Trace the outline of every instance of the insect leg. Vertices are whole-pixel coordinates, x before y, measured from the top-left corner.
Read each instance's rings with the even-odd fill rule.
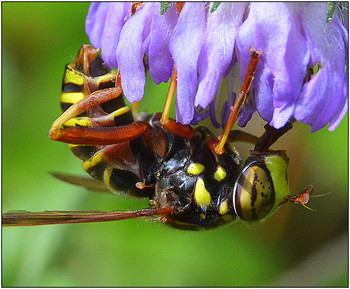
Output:
[[[123,220],[144,217],[153,217],[159,215],[163,215],[170,214],[174,211],[173,208],[168,207],[160,209],[151,209],[151,208],[134,211],[49,211],[39,212],[17,211],[5,213],[2,216],[2,227],[17,226],[31,226],[40,225],[63,224],[82,223],[101,222]]]
[[[227,142],[238,142],[236,141],[246,142],[250,143],[255,144],[259,141],[259,137],[253,135],[239,130],[233,130],[229,133],[228,137]]]
[[[123,106],[108,114],[97,117],[75,117],[69,120],[63,124],[64,128],[69,127],[79,126],[98,127],[106,127],[115,126],[115,118],[127,113],[131,110],[129,106]]]
[[[137,138],[141,136],[149,127],[148,123],[142,122],[135,122],[129,125],[114,127],[86,127],[82,126],[74,127],[70,127],[63,129],[58,129],[50,130],[49,135],[50,139],[67,143],[74,144],[97,145],[103,145],[114,144],[122,142],[127,142]]]
[[[169,117],[169,113],[171,105],[174,95],[177,84],[177,71],[175,66],[172,74],[172,78],[167,97],[166,101],[160,121],[161,125],[169,132],[186,138],[191,138],[195,135],[195,131],[191,126],[187,125],[183,125],[177,122]]]
[[[224,146],[228,138],[230,132],[233,126],[237,120],[240,114],[241,109],[247,98],[248,93],[252,82],[254,78],[254,75],[261,53],[252,48],[251,51],[251,58],[249,67],[242,86],[240,94],[237,97],[234,105],[232,109],[222,135],[219,142],[215,148],[215,152],[220,155],[224,152]]]
[[[283,135],[292,128],[292,123],[288,122],[281,128],[277,129],[273,127],[268,124],[265,125],[265,132],[260,138],[256,144],[254,151],[259,152],[266,152],[270,147],[272,145]]]
[[[118,86],[118,87],[109,88],[96,91],[92,93],[87,97],[74,104],[67,109],[52,125],[49,133],[49,137],[55,130],[59,129],[67,121],[93,107],[110,100],[116,98],[120,96],[123,90]]]
[[[98,121],[103,125],[111,121],[116,114],[121,114],[125,113],[125,107],[120,108],[122,111],[117,110],[110,115],[105,116],[95,119],[95,127],[89,127],[84,124],[79,124],[79,121],[93,121],[94,118],[79,119],[74,117],[91,108],[118,97],[121,95],[122,90],[120,86],[99,90],[91,94],[87,97],[75,103],[64,112],[53,124],[49,132],[49,138],[55,140],[73,144],[98,145],[113,144],[121,142],[129,141],[138,137],[150,126],[143,122],[136,122],[123,126],[99,127]],[[61,130],[61,126],[69,126],[67,127]],[[74,126],[76,121],[79,126]]]

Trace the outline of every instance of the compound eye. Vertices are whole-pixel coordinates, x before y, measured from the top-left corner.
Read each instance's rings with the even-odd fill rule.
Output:
[[[274,205],[275,199],[275,193],[274,188],[270,174],[266,166],[260,163],[253,163],[244,169],[235,185],[233,203],[235,211],[238,217],[246,221],[252,221],[261,220],[269,214]]]

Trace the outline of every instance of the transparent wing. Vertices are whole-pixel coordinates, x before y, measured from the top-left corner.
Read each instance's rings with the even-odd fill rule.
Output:
[[[86,177],[73,175],[66,174],[54,172],[50,173],[56,178],[65,182],[75,185],[80,186],[92,191],[99,192],[110,193],[114,194],[109,190],[107,189],[103,182],[101,182],[90,177]]]
[[[8,227],[9,226],[33,226],[40,225],[82,223],[101,222],[123,220],[136,218],[170,214],[174,210],[169,207],[168,208],[158,209],[145,209],[133,211],[49,211],[39,212],[17,211],[11,211],[2,215],[2,226]]]

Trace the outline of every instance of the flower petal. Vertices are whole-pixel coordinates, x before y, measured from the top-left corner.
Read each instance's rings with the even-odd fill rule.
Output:
[[[310,81],[305,84],[302,92],[297,102],[294,115],[297,120],[310,124],[312,127],[312,132],[321,128],[329,122],[333,120],[338,123],[337,116],[343,114],[344,108],[347,104],[346,100],[348,96],[347,89],[343,89],[347,86],[346,78],[347,74],[344,70],[346,64],[345,47],[344,39],[341,31],[338,27],[339,23],[338,15],[334,15],[333,19],[328,23],[323,19],[327,12],[327,3],[308,3],[303,5],[303,9],[304,17],[302,17],[302,23],[306,37],[310,43],[311,55],[311,66],[319,64],[320,68],[317,74],[313,76]],[[313,17],[307,17],[312,10],[313,12]],[[332,129],[335,128],[333,123]]]
[[[144,3],[139,10],[125,24],[121,32],[119,42],[116,53],[116,56],[121,77],[121,84],[125,95],[130,102],[138,101],[142,99],[144,93],[145,79],[145,69],[143,61],[143,54],[144,52],[143,43],[146,38],[143,31],[149,27],[151,22],[151,11],[155,8],[155,3]]]
[[[100,48],[101,44],[101,40],[103,35],[103,31],[107,15],[107,3],[101,2],[93,2],[90,6],[86,20],[85,27],[86,32],[89,38],[92,45],[97,48]]]
[[[339,106],[341,108],[342,108],[340,112],[336,113],[332,120],[331,121],[329,126],[329,130],[331,131],[335,130],[347,112],[348,108],[348,98],[346,98],[344,104]],[[348,89],[347,87],[346,89]]]
[[[260,79],[259,84],[254,83],[251,85],[255,87],[255,99],[257,104],[260,104],[273,101],[273,108],[284,107],[284,113],[286,105],[293,105],[302,88],[303,83],[309,58],[309,53],[308,46],[302,33],[300,25],[297,20],[292,9],[285,3],[269,3],[253,2],[251,5],[248,17],[241,27],[238,35],[237,42],[239,56],[238,56],[242,81],[249,65],[250,53],[249,48],[253,47],[262,52],[261,60],[257,69],[257,75],[268,77]],[[274,122],[278,118],[279,110],[274,113]],[[266,112],[258,109],[259,114],[265,114],[266,119]],[[278,123],[282,126],[282,121]]]
[[[221,4],[214,13],[209,13],[208,20],[207,29],[199,60],[199,68],[200,80],[198,89],[195,100],[195,106],[207,107],[213,100],[218,84],[224,73],[230,64],[233,57],[234,46],[238,28],[242,21],[244,11],[247,5],[246,3],[221,3]]]
[[[131,4],[130,2],[107,2],[108,9],[105,26],[104,25],[103,36],[101,46],[100,45],[103,59],[107,62],[110,67],[118,67],[116,56],[116,51],[119,40],[120,33],[124,24],[128,18],[130,14]]]
[[[282,127],[288,122],[292,115],[294,110],[294,101],[293,99],[292,103],[288,103],[281,107],[277,108],[274,109],[272,121],[269,123],[276,128],[280,128]]]
[[[262,119],[268,122],[272,120],[274,108],[273,103],[273,94],[272,90],[274,83],[273,73],[267,67],[262,71],[257,72],[254,81],[256,81],[253,87],[253,93],[256,105],[257,110]],[[259,95],[255,94],[259,93]],[[267,96],[269,97],[262,97]]]
[[[162,82],[167,82],[171,75],[173,68],[173,61],[172,56],[169,49],[169,44],[170,38],[175,27],[178,19],[178,15],[176,5],[171,5],[168,9],[164,15],[160,15],[160,4],[157,2],[152,19],[151,30],[150,35],[151,35],[149,47],[149,63],[150,73],[153,80],[156,84],[160,84]]]
[[[145,82],[144,54],[148,54],[148,65],[152,78],[157,84],[168,81],[175,63],[177,70],[177,121],[187,124],[205,117],[208,113],[202,113],[206,107],[211,104],[209,112],[212,119],[217,106],[213,101],[220,80],[227,75],[229,79],[229,95],[233,93],[235,69],[233,66],[238,59],[242,83],[250,61],[250,48],[253,47],[262,52],[248,100],[244,106],[239,119],[239,125],[243,126],[248,122],[256,108],[262,118],[277,128],[281,127],[292,117],[312,125],[312,132],[329,123],[329,130],[335,129],[347,111],[348,103],[348,71],[343,71],[348,65],[348,21],[345,10],[334,15],[331,20],[326,22],[328,3],[273,3],[253,2],[248,6],[244,3],[221,3],[213,13],[209,13],[209,3],[187,2],[183,6],[179,17],[176,4],[172,3],[165,14],[160,16],[160,3],[144,3],[131,18],[131,3],[91,3],[86,22],[86,31],[93,45],[102,49],[102,56],[109,65],[120,69],[122,86],[126,97],[132,102],[143,97]],[[319,72],[310,77],[306,77],[310,67],[318,64]],[[194,106],[202,114],[195,113]],[[341,21],[339,14],[345,12]]]
[[[107,64],[111,67],[118,67],[115,52],[117,48],[121,29],[130,15],[131,3],[129,2],[99,2],[97,3],[92,3],[89,9],[89,12],[86,21],[86,31],[92,45],[97,48],[101,48],[102,57]]]
[[[189,124],[193,118],[194,112],[194,99],[196,92],[198,82],[197,69],[197,65],[200,52],[202,45],[206,27],[206,16],[207,8],[205,8],[205,3],[193,2],[185,2],[173,34],[170,40],[170,48],[177,70],[177,83],[176,111],[177,121],[178,121],[184,124]]]
[[[331,131],[335,130],[343,118],[346,113],[348,109],[348,82],[349,78],[348,75],[348,71],[347,71],[345,79],[345,84],[343,90],[344,90],[343,94],[344,96],[341,103],[340,104],[338,110],[335,114],[330,122],[329,129]]]

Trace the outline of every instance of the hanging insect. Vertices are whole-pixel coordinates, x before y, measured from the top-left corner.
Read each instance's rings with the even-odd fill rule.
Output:
[[[85,44],[79,51],[77,59],[66,67],[62,85],[61,106],[64,112],[53,124],[48,135],[51,139],[68,143],[73,153],[84,162],[82,168],[96,180],[90,180],[62,175],[57,176],[71,183],[97,188],[98,183],[104,183],[109,190],[116,193],[122,191],[131,196],[149,198],[149,208],[135,211],[56,211],[34,212],[19,211],[2,214],[2,226],[17,226],[112,221],[143,217],[152,217],[175,228],[194,230],[214,228],[234,220],[257,221],[267,218],[282,204],[288,202],[306,204],[308,197],[312,192],[312,186],[307,187],[302,193],[296,196],[290,196],[287,174],[288,159],[285,152],[269,150],[270,146],[293,126],[289,123],[278,130],[266,124],[266,132],[259,138],[241,131],[232,130],[247,96],[261,54],[252,48],[250,64],[240,93],[231,112],[222,136],[218,140],[207,128],[199,126],[195,128],[178,123],[169,117],[169,111],[176,86],[176,69],[174,69],[164,111],[153,115],[139,114],[124,104],[119,73],[109,70],[101,58],[97,50]],[[238,140],[254,143],[255,147],[244,165],[235,148],[228,144]]]

